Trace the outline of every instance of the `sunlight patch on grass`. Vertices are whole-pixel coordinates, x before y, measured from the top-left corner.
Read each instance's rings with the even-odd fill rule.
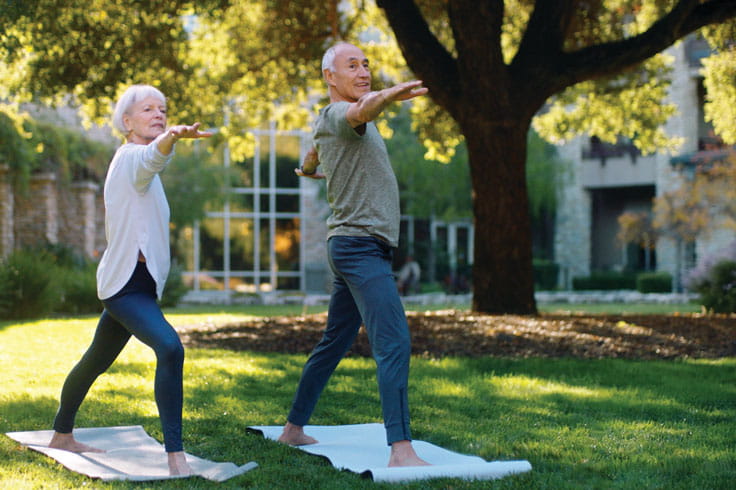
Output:
[[[428,394],[450,395],[454,396],[465,397],[472,396],[473,392],[470,386],[457,383],[447,379],[440,378],[436,378],[431,381],[430,386],[431,388]]]
[[[611,389],[584,387],[537,378],[533,378],[525,376],[507,376],[488,377],[485,381],[497,389],[499,394],[510,399],[527,399],[531,397],[537,397],[552,394],[558,394],[573,398],[579,398],[598,399],[609,398],[614,395]]]

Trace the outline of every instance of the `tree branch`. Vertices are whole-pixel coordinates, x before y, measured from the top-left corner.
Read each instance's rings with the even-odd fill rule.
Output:
[[[564,46],[565,36],[567,32],[575,11],[576,0],[555,0],[551,1],[537,1],[527,24],[527,28],[522,39],[514,61],[518,63],[525,63],[526,59],[532,57],[539,60],[539,53],[561,52]]]
[[[485,80],[478,80],[477,74],[485,72],[488,66],[493,66],[497,75],[493,78],[496,83],[505,77],[505,65],[501,45],[501,36],[503,20],[504,4],[503,0],[448,0],[448,15],[454,38],[457,54],[461,80],[476,87]]]
[[[591,46],[572,53],[563,53],[555,65],[559,70],[557,74],[566,86],[585,80],[614,74],[642,62],[667,48],[679,39],[707,25],[725,21],[736,16],[736,3],[732,0],[712,0],[701,4],[696,0],[681,0],[671,11],[656,22],[646,31],[636,36],[620,41]]]
[[[423,81],[425,85],[430,88],[430,96],[441,106],[452,113],[456,105],[454,101],[460,96],[460,87],[457,63],[453,57],[432,33],[422,14],[413,0],[377,0],[377,4],[384,12],[395,35],[406,62],[417,77]]]

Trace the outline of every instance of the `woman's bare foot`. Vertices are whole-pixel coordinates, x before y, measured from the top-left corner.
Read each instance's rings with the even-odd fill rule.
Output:
[[[167,453],[168,457],[168,463],[171,476],[189,476],[193,474],[193,471],[186,460],[185,454],[182,450],[178,452],[171,452]]]
[[[317,440],[312,437],[305,434],[302,426],[300,426],[287,422],[280,437],[279,435],[278,441],[287,444],[296,446],[314,444],[318,442]]]
[[[48,447],[77,453],[92,452],[101,453],[106,451],[79,442],[75,440],[72,433],[63,433],[55,432],[51,440],[48,445]]]
[[[391,448],[391,453],[388,466],[391,467],[416,466],[426,466],[431,464],[418,457],[410,441],[408,440],[403,440],[392,443]]]

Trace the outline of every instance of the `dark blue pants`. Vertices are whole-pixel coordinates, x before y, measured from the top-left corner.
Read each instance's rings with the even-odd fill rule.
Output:
[[[410,337],[406,318],[391,269],[392,248],[379,239],[368,237],[335,236],[328,240],[328,259],[335,278],[329,307],[327,325],[322,338],[310,355],[302,374],[288,419],[291,423],[302,426],[306,425],[329,378],[352,344],[363,322],[366,329],[377,368],[377,378],[388,444],[402,440],[411,440],[407,390],[410,355]]]
[[[132,335],[153,349],[157,359],[154,389],[162,427],[166,452],[182,451],[182,426],[183,382],[182,377],[184,357],[184,349],[177,334],[171,325],[166,321],[156,300],[155,284],[144,263],[139,262],[130,280],[120,292],[103,302],[105,308],[100,318],[92,343],[82,358],[68,375],[62,390],[59,407],[54,423],[54,430],[61,433],[72,433],[76,414],[88,391],[98,376],[105,372],[117,357]]]

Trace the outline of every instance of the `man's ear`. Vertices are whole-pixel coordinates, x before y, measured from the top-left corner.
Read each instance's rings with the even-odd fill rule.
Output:
[[[326,81],[328,85],[333,86],[334,86],[333,75],[331,71],[331,70],[327,69],[327,68],[323,70],[323,74]]]

